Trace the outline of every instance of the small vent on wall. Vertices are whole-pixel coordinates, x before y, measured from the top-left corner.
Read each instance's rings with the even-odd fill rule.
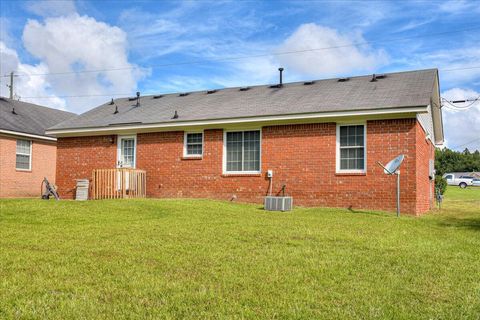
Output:
[[[250,87],[242,87],[238,90],[241,91],[246,91],[250,90]]]
[[[315,83],[315,81],[308,81],[304,82],[304,85],[311,85]]]
[[[339,77],[338,82],[345,82],[350,80],[350,78],[346,77],[342,78],[340,78]]]
[[[158,99],[163,97],[163,95],[155,95],[154,94],[153,99]]]
[[[182,97],[189,95],[189,93],[180,93],[179,96]]]

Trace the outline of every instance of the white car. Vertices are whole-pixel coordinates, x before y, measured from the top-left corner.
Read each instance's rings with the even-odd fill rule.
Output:
[[[456,178],[454,174],[450,173],[448,173],[442,176],[444,177],[442,178],[446,179],[448,185],[453,185],[458,186],[463,189],[467,187],[468,186],[472,186],[474,178],[471,176],[467,176],[463,175],[457,178]]]
[[[477,186],[480,187],[480,178],[474,178],[472,184],[473,186]]]

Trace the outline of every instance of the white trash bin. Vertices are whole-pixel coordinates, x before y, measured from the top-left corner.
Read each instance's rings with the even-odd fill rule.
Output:
[[[89,186],[89,180],[87,179],[77,179],[76,190],[76,197],[75,199],[79,201],[83,201],[88,200]]]

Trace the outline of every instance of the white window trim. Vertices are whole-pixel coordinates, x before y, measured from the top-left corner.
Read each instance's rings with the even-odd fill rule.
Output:
[[[239,129],[223,130],[223,150],[222,171],[224,175],[249,174],[259,174],[261,173],[262,163],[262,129],[260,128],[250,128],[246,129]],[[227,166],[226,164],[227,148],[227,141],[226,137],[228,132],[244,132],[246,131],[259,131],[259,143],[260,147],[259,162],[259,170],[257,171],[228,171],[226,170]],[[243,149],[242,151],[242,166],[243,164]]]
[[[136,168],[136,164],[137,156],[136,158],[137,144],[137,136],[135,135],[118,135],[117,138],[117,158],[116,167],[119,168],[130,168],[134,169]],[[122,167],[119,165],[121,154],[121,140],[124,139],[131,139],[133,138],[134,140],[134,145],[133,162],[133,166],[131,167]]]
[[[342,122],[336,124],[336,173],[366,173],[367,169],[367,122]],[[364,127],[364,168],[363,170],[355,169],[357,170],[347,169],[340,169],[340,126],[353,126],[355,125],[363,125]]]
[[[18,153],[16,149],[16,151],[15,155],[28,155],[29,157],[29,168],[27,169],[21,168],[17,168],[16,161],[16,156],[15,159],[15,167],[17,171],[31,171],[32,165],[32,153],[33,144],[32,140],[24,139],[18,139],[15,141],[20,140],[25,141],[29,141],[30,145],[29,152],[29,154],[23,153]]]
[[[203,157],[204,151],[204,132],[202,131],[185,131],[184,134],[183,154],[183,157],[186,158],[196,158]],[[189,134],[202,134],[202,150],[201,154],[187,154],[187,135]]]

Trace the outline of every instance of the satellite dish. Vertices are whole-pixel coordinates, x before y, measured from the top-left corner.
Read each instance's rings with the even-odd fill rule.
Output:
[[[384,173],[389,175],[393,174],[397,171],[404,159],[404,155],[402,154],[401,154],[389,162],[388,163],[384,168]]]
[[[394,173],[397,177],[397,209],[397,217],[401,216],[400,215],[400,171],[397,171],[404,159],[404,155],[402,154],[392,160],[385,166],[384,166],[379,162],[376,163],[384,169],[384,173],[388,175],[394,175]]]

